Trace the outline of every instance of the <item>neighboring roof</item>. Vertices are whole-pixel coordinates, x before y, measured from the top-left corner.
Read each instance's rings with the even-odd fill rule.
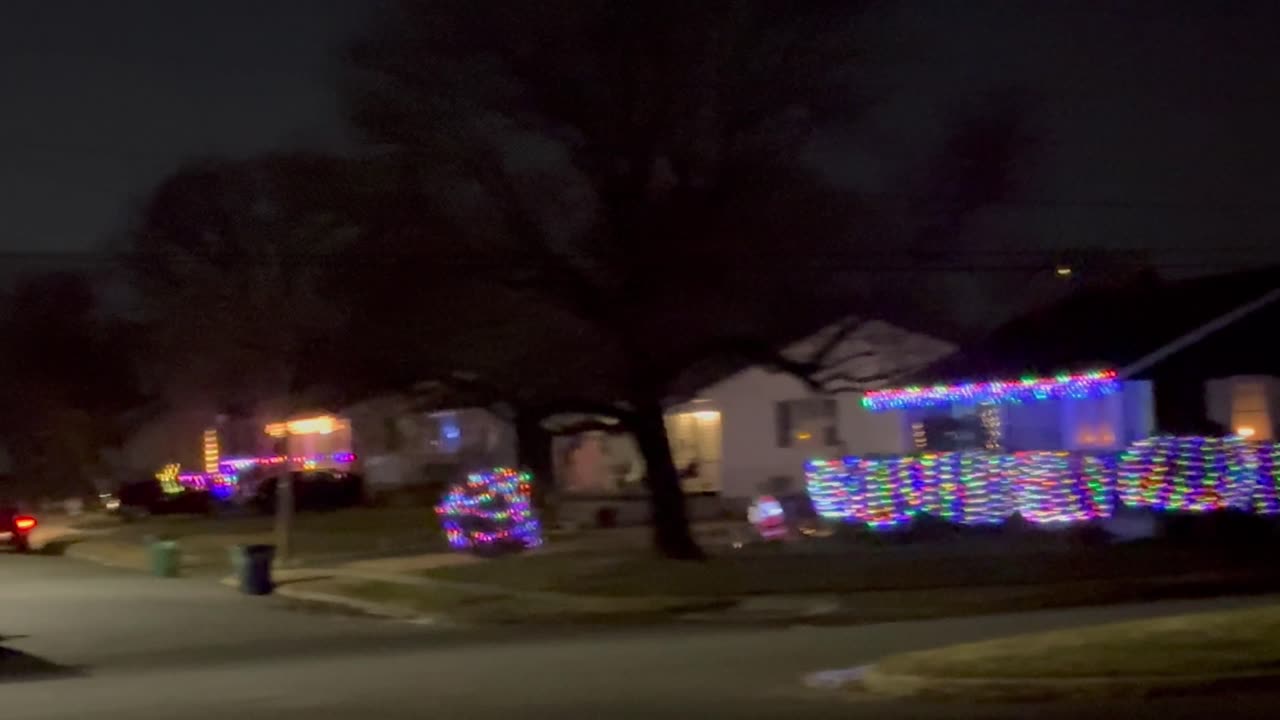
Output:
[[[1044,375],[1104,368],[1122,370],[1185,338],[1186,344],[1173,347],[1177,351],[1144,364],[1134,374],[1142,378],[1169,364],[1185,365],[1194,357],[1206,376],[1280,371],[1280,357],[1273,341],[1260,328],[1280,328],[1280,301],[1267,303],[1240,317],[1224,317],[1280,289],[1280,267],[1218,275],[1175,281],[1162,281],[1151,277],[1127,286],[1085,289],[1054,305],[1009,322],[978,343],[925,369],[911,379],[918,384],[1017,378],[1029,374]],[[1225,326],[1199,336],[1193,335],[1218,319],[1230,320]]]

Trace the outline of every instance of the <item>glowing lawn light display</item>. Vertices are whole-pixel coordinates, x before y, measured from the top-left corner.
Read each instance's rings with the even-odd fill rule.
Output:
[[[490,471],[470,474],[465,481],[454,484],[436,509],[450,546],[456,549],[481,551],[485,550],[533,548],[541,544],[541,527],[531,507],[532,476],[528,473],[506,468],[496,468]]]
[[[284,466],[301,470],[317,469],[322,465],[348,465],[356,461],[357,456],[349,451],[324,455],[304,456],[269,456],[253,458],[227,458],[219,460],[216,472],[180,472],[180,466],[175,463],[166,465],[156,476],[166,494],[176,494],[187,490],[211,493],[216,499],[227,500],[235,494],[242,474],[254,468]]]
[[[1119,494],[1125,505],[1181,512],[1203,512],[1228,509],[1246,510],[1251,508],[1256,488],[1262,480],[1256,471],[1249,474],[1248,454],[1257,452],[1237,436],[1219,438],[1162,436],[1141,440],[1130,446],[1120,457],[1118,471]]]
[[[204,469],[205,473],[214,474],[219,472],[220,448],[217,429],[205,429],[203,436],[203,449]]]
[[[818,516],[827,520],[840,521],[853,517],[852,503],[854,491],[849,480],[849,466],[847,460],[828,460],[821,459],[808,461],[805,467],[806,485],[811,504]]]
[[[1105,458],[1062,451],[1018,452],[1014,457],[1015,478],[1013,483],[1018,513],[1029,522],[1043,524],[1083,522],[1111,516],[1114,510],[1112,472]]]
[[[1121,384],[1114,370],[1099,370],[1077,374],[1061,374],[1050,377],[1027,377],[1011,381],[1001,380],[953,385],[916,386],[867,392],[862,399],[863,406],[872,412],[953,404],[990,405],[995,404],[1017,404],[1057,398],[1084,398],[1105,396],[1117,392]]]
[[[1280,446],[1272,444],[1258,444],[1246,448],[1244,458],[1244,471],[1252,487],[1251,500],[1251,508],[1254,513],[1262,515],[1280,514],[1280,480],[1276,474],[1276,459]]]
[[[848,503],[849,510],[853,516],[873,529],[887,530],[909,522],[921,504],[916,481],[918,466],[911,458],[891,457],[861,460],[853,477],[856,484]]]
[[[156,478],[165,494],[175,494],[182,491],[182,487],[179,482],[180,465],[176,463],[171,463],[164,466],[161,470],[156,473]]]
[[[919,467],[916,480],[916,491],[921,499],[921,508],[925,513],[961,526],[982,526],[1000,524],[1015,512],[1014,496],[1010,491],[1009,469],[1013,459],[1008,455],[980,451],[968,452],[954,451],[925,454],[916,459]]]
[[[1049,525],[1079,523],[1113,516],[1118,501],[1127,506],[1170,512],[1208,512],[1231,509],[1266,515],[1280,514],[1280,487],[1275,470],[1279,445],[1250,443],[1236,437],[1156,437],[1136,442],[1118,456],[1059,451],[1000,453],[981,451],[942,452],[891,458],[846,458],[842,460],[815,460],[806,464],[806,488],[815,511],[826,520],[863,524],[879,531],[903,526],[917,515],[930,515],[961,526],[997,525],[1015,514],[1034,524]]]
[[[784,540],[788,533],[785,512],[781,504],[775,497],[766,495],[756,499],[748,510],[748,520],[756,530],[762,539],[769,541]]]

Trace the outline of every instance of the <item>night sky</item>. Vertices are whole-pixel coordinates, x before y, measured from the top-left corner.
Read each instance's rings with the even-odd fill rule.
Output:
[[[335,84],[341,44],[365,19],[370,3],[356,0],[6,0],[0,4],[0,139],[5,149],[0,164],[0,250],[83,252],[93,249],[121,225],[153,185],[185,158],[213,153],[248,154],[281,146],[332,145],[343,137]]]
[[[1093,245],[1153,249],[1166,269],[1179,272],[1280,260],[1276,221],[1280,183],[1280,3],[1086,0],[922,0],[879,12],[867,29],[868,63],[864,80],[878,98],[877,112],[848,139],[832,138],[824,147],[824,163],[852,183],[877,177],[873,154],[909,157],[936,124],[937,109],[987,91],[1016,86],[1040,99],[1036,155],[1028,160],[1022,200],[988,212],[981,235],[985,248],[1003,251]],[[367,18],[371,3],[360,0],[5,0],[0,5],[0,136],[4,149],[0,169],[0,252],[84,253],[102,246],[154,183],[184,158],[212,153],[246,154],[281,146],[335,146],[344,138],[335,88],[338,49]]]

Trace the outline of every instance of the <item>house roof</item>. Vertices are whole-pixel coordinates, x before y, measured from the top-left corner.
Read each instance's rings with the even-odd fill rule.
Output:
[[[1269,302],[1240,317],[1230,315],[1280,288],[1280,266],[1261,270],[1170,281],[1149,277],[1124,286],[1087,288],[1058,303],[1007,323],[979,342],[931,366],[912,378],[914,383],[935,383],[1014,378],[1102,368],[1122,369],[1143,361],[1133,376],[1145,377],[1173,366],[1197,366],[1205,375],[1280,372],[1280,354],[1261,332],[1263,326],[1278,327],[1280,301]],[[1206,333],[1208,325],[1220,319],[1224,325]],[[1151,357],[1163,348],[1167,354]]]

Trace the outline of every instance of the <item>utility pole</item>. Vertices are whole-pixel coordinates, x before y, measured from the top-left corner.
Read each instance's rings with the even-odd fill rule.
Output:
[[[282,566],[291,559],[294,512],[294,496],[292,484],[292,472],[290,462],[287,458],[282,465],[284,470],[276,483],[275,533],[276,559]],[[277,453],[288,458],[289,438],[287,432],[277,447]]]

